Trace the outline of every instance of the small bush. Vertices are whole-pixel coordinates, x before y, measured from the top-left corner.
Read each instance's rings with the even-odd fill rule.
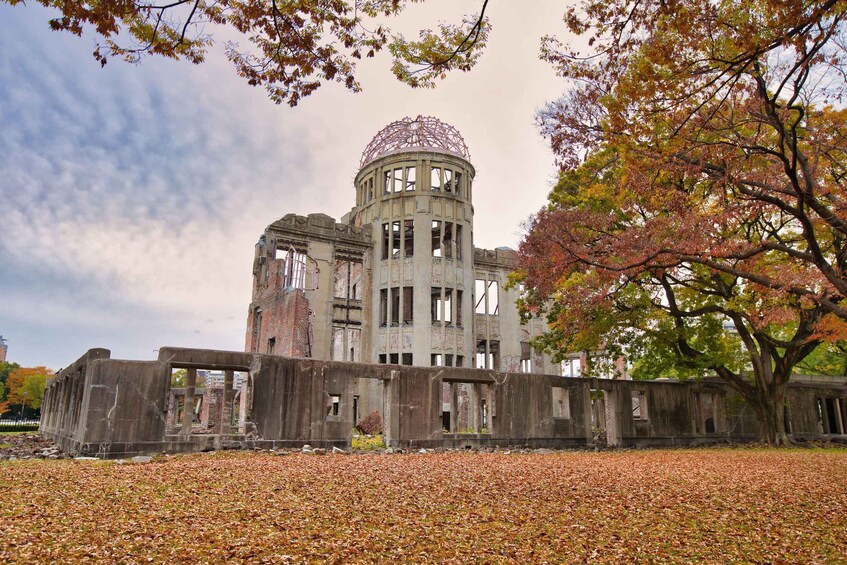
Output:
[[[27,432],[38,431],[40,425],[36,424],[26,424],[22,425],[4,424],[0,424],[0,433],[7,432]]]

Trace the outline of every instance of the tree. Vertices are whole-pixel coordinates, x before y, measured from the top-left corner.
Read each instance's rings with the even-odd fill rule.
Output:
[[[7,383],[9,391],[8,396],[8,401],[10,405],[17,405],[23,407],[29,407],[36,410],[40,408],[43,399],[47,378],[53,375],[52,371],[45,367],[41,367],[29,368],[21,367],[11,371],[9,375]]]
[[[36,0],[42,5],[60,10],[60,14],[48,22],[52,29],[80,35],[95,35],[97,42],[93,55],[103,66],[113,56],[135,63],[150,55],[201,63],[214,42],[209,29],[228,27],[245,37],[250,45],[247,49],[233,41],[226,42],[226,54],[238,73],[252,85],[264,86],[273,101],[293,106],[320,86],[321,81],[336,81],[355,92],[362,89],[355,76],[356,62],[364,57],[372,57],[387,45],[393,57],[392,71],[398,79],[414,87],[431,87],[450,70],[470,70],[476,62],[485,43],[490,26],[484,14],[488,0],[484,0],[479,14],[465,19],[461,25],[439,24],[437,31],[421,30],[419,41],[408,41],[400,34],[392,33],[379,18],[398,16],[411,0],[320,0],[302,1],[272,0],[193,0],[118,2],[100,2],[92,0]],[[13,6],[23,4],[23,0],[0,0]]]
[[[634,372],[654,378],[661,376],[694,376],[710,371],[724,379],[743,396],[758,415],[761,439],[776,446],[789,443],[784,420],[785,391],[793,368],[821,343],[847,337],[847,323],[817,302],[750,282],[744,278],[665,251],[680,239],[693,248],[712,244],[714,239],[729,247],[752,245],[773,232],[780,236],[794,228],[775,211],[759,208],[757,213],[737,214],[713,225],[719,233],[703,230],[702,218],[720,216],[728,204],[709,198],[715,180],[706,175],[691,178],[686,171],[666,171],[654,181],[655,193],[649,198],[640,190],[629,190],[624,178],[623,160],[616,150],[607,148],[593,153],[580,168],[564,174],[550,196],[550,205],[532,218],[519,254],[519,277],[530,290],[518,304],[528,316],[547,311],[550,330],[538,344],[552,352],[604,349],[614,354],[642,357]],[[768,264],[757,267],[800,279],[815,275],[816,267],[772,250],[757,257]]]
[[[620,189],[638,194],[648,209],[665,201],[686,202],[682,195],[695,193],[711,206],[700,215],[689,214],[675,236],[632,256],[629,264],[667,265],[696,263],[789,297],[811,302],[847,320],[847,193],[847,129],[842,101],[846,91],[844,0],[589,0],[570,10],[565,19],[571,32],[588,35],[589,53],[579,54],[551,38],[545,38],[542,55],[577,85],[562,99],[542,110],[538,119],[565,169],[573,169],[601,145],[615,150],[621,172],[618,179]],[[756,233],[725,244],[727,234],[738,227],[738,217],[764,219],[755,225]],[[657,221],[647,214],[645,232]],[[669,175],[680,182],[665,182]]]
[[[0,401],[5,401],[7,397],[8,391],[8,387],[6,387],[6,383],[9,375],[12,370],[19,368],[19,365],[16,363],[4,362],[0,362]]]

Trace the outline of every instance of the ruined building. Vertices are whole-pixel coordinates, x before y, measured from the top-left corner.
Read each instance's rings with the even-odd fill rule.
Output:
[[[546,328],[540,319],[521,327],[514,304],[519,290],[503,288],[515,254],[505,248],[492,251],[473,248],[473,198],[475,172],[460,134],[432,117],[397,121],[381,131],[365,149],[355,183],[355,207],[338,222],[324,214],[288,215],[268,226],[255,248],[253,297],[249,310],[245,352],[160,347],[154,361],[113,360],[108,349],[92,349],[48,381],[42,405],[41,432],[71,453],[104,457],[241,447],[352,446],[353,428],[364,416],[378,412],[386,446],[403,448],[521,446],[562,448],[600,443],[631,446],[681,445],[754,439],[758,430],[754,412],[729,385],[715,378],[688,382],[574,378],[528,345]],[[787,391],[785,414],[793,438],[847,441],[847,382],[846,378],[794,377]]]
[[[519,290],[503,288],[514,265],[514,252],[506,248],[486,250],[473,247],[473,204],[475,172],[466,144],[456,129],[434,118],[418,116],[393,122],[376,135],[363,152],[355,182],[355,207],[337,222],[325,214],[287,215],[268,226],[256,245],[253,290],[247,324],[246,351],[316,359],[421,366],[475,367],[510,372],[561,374],[560,367],[530,347],[529,341],[546,329],[541,319],[521,327],[515,303]]]

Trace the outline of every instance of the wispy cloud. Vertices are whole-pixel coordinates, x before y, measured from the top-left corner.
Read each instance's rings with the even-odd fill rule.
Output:
[[[550,98],[557,81],[545,66],[532,67],[492,41],[493,54],[473,74],[458,76],[435,91],[412,92],[389,79],[384,60],[368,62],[362,69],[367,94],[356,96],[330,85],[294,110],[272,105],[260,90],[245,85],[219,55],[202,66],[149,59],[138,68],[115,61],[102,70],[90,56],[91,41],[47,31],[48,11],[36,6],[3,7],[0,26],[0,332],[10,338],[10,358],[29,364],[65,365],[89,347],[111,347],[120,356],[150,358],[154,348],[168,344],[241,349],[251,280],[252,247],[265,225],[289,212],[343,215],[353,203],[352,182],[361,149],[382,126],[405,115],[434,114],[459,128],[465,135],[478,169],[475,234],[479,245],[514,244],[517,223],[539,206],[548,189],[550,158],[532,126],[533,109]],[[511,29],[503,15],[494,32],[508,34],[505,43],[527,34],[526,29]],[[518,86],[512,77],[521,66],[529,71]],[[546,69],[543,75],[532,76],[534,68]]]

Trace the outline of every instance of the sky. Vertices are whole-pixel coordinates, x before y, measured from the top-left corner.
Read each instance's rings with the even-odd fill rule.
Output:
[[[38,6],[0,4],[0,334],[9,341],[8,360],[27,366],[43,365],[58,371],[95,346],[111,349],[113,359],[155,359],[161,346],[243,350],[255,243],[267,225],[289,213],[324,213],[340,219],[355,204],[353,183],[362,151],[379,129],[405,116],[432,115],[457,128],[463,135],[475,167],[474,244],[482,248],[517,247],[525,219],[543,205],[556,176],[552,153],[534,125],[535,111],[562,94],[566,85],[538,55],[541,35],[564,33],[562,1],[536,0],[529,2],[491,2],[488,11],[493,27],[485,53],[471,73],[451,74],[433,90],[413,90],[393,79],[387,55],[360,63],[358,77],[365,91],[356,95],[335,84],[325,85],[294,108],[273,104],[262,89],[252,87],[235,74],[219,40],[201,65],[150,58],[135,66],[115,59],[102,68],[93,58],[94,37],[50,32],[47,22],[54,12]],[[409,9],[389,26],[407,33],[478,11],[478,0],[431,0]]]

